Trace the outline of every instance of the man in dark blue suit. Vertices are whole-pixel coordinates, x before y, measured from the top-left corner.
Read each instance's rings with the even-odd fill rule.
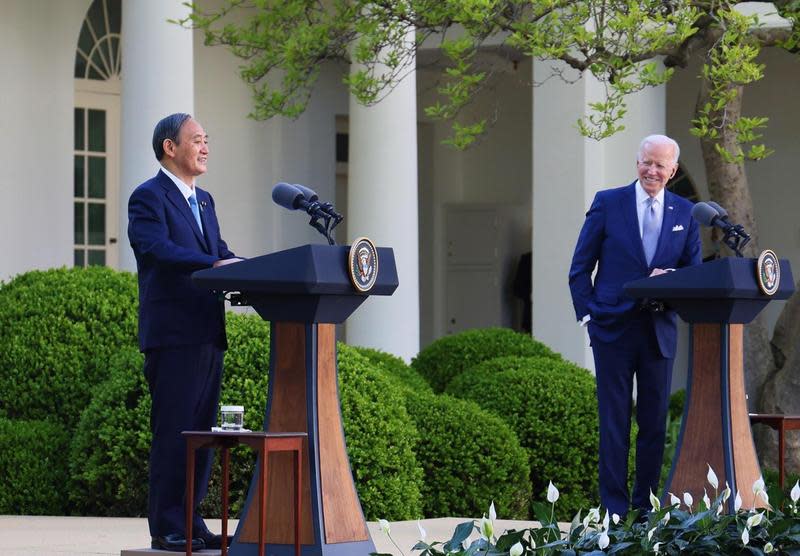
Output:
[[[698,225],[691,217],[692,203],[665,190],[666,183],[677,173],[679,148],[676,142],[664,135],[653,135],[642,140],[637,157],[638,180],[627,186],[598,192],[588,212],[577,242],[569,274],[569,283],[577,319],[588,328],[595,363],[600,433],[599,474],[601,504],[611,512],[624,516],[630,508],[645,511],[650,508],[649,493],[657,491],[663,454],[672,368],[676,346],[676,314],[657,303],[642,303],[623,294],[623,285],[627,282],[702,262]],[[635,485],[630,496],[627,484],[628,458],[634,375],[636,379],[637,423]],[[598,270],[592,283],[592,272]]]
[[[185,442],[181,435],[182,430],[209,430],[215,423],[222,373],[224,351],[227,347],[223,303],[218,297],[193,285],[190,278],[193,271],[238,261],[221,237],[212,196],[195,185],[195,178],[206,172],[209,140],[201,125],[187,114],[173,114],[161,120],[155,127],[153,141],[155,156],[162,166],[157,175],[136,188],[129,200],[128,210],[129,222],[128,235],[137,261],[139,292],[139,342],[145,357],[144,371],[152,398],[151,424],[152,440],[149,467],[149,522],[152,548],[185,552]],[[195,508],[206,495],[212,460],[210,449],[198,451]],[[193,549],[219,548],[222,538],[209,532],[201,517],[195,512]]]

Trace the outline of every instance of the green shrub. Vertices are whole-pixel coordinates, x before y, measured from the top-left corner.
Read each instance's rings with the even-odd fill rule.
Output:
[[[376,349],[354,346],[354,349],[371,361],[374,365],[379,365],[384,372],[385,376],[398,386],[419,392],[433,392],[427,381],[415,370],[407,364],[399,357]]]
[[[109,379],[95,390],[93,400],[83,413],[70,450],[71,496],[78,512],[83,514],[132,516],[145,515],[147,495],[147,465],[150,441],[149,418],[150,398],[142,370],[144,358],[135,350],[122,350],[108,361]],[[421,515],[419,489],[421,474],[412,450],[417,438],[413,423],[406,413],[400,392],[366,359],[347,346],[340,345],[340,388],[345,429],[352,466],[365,514],[397,520]],[[227,324],[229,349],[226,355],[221,397],[222,403],[237,403],[245,406],[245,427],[262,431],[267,391],[269,351],[269,326],[255,315],[229,314]],[[235,514],[243,505],[254,469],[255,455],[246,447],[238,447],[231,458],[231,514]],[[208,493],[200,511],[208,517],[218,516],[220,511],[220,458],[216,458]]]
[[[390,520],[404,520],[422,517],[420,493],[422,473],[413,450],[419,439],[417,431],[405,408],[402,390],[385,377],[376,366],[352,347],[338,343],[338,370],[343,424],[352,471],[365,516],[369,520],[384,518]]]
[[[143,356],[134,347],[120,350],[108,361],[109,379],[94,389],[92,400],[82,414],[74,434],[69,453],[70,473],[70,498],[77,513],[83,515],[142,517],[147,511],[148,463],[151,435],[149,427],[151,400],[143,371]]]
[[[498,514],[507,519],[523,519],[527,518],[531,490],[528,457],[511,428],[498,417],[480,408],[477,404],[446,395],[437,396],[426,392],[409,392],[406,404],[419,432],[420,438],[415,447],[416,456],[424,471],[424,485],[422,491],[424,517],[474,516],[485,513],[491,502],[495,503]]]
[[[598,459],[598,426],[595,381],[589,372],[568,362],[544,357],[524,357],[510,356],[484,361],[453,380],[447,390],[450,394],[475,401],[482,407],[498,415],[512,427],[529,456],[533,500],[545,499],[549,480],[557,486],[561,494],[557,510],[561,519],[571,519],[580,508],[586,509],[596,504],[598,497],[597,473]]]
[[[510,329],[500,328],[487,328],[470,330],[438,339],[422,350],[412,361],[411,365],[420,375],[424,377],[437,393],[444,391],[448,384],[465,370],[470,368],[481,362],[503,356],[542,356],[560,360],[561,356],[555,353],[543,344],[535,340],[529,335],[517,333]]]
[[[65,456],[70,435],[59,425],[43,421],[11,420],[0,417],[0,486],[0,514],[45,515],[65,515],[68,510],[68,502],[64,487],[68,476],[68,466]]]
[[[0,383],[0,413],[12,419],[48,420],[60,423],[71,431],[88,401],[91,388],[104,380],[108,373],[104,363],[115,352],[124,346],[136,346],[137,306],[137,287],[134,275],[100,267],[29,271],[0,286]]]

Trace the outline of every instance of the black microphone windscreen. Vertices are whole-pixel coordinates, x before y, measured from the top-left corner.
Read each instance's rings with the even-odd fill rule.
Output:
[[[720,219],[725,219],[729,216],[728,215],[727,211],[721,206],[715,202],[711,201],[708,201],[707,204],[716,210],[719,215]]]
[[[299,207],[299,203],[303,198],[303,193],[294,186],[286,183],[281,182],[276,184],[273,188],[272,193],[273,202],[289,210],[294,210]]]
[[[693,207],[691,211],[692,217],[699,223],[704,226],[712,226],[715,218],[719,217],[719,214],[716,209],[704,202],[698,202]]]
[[[318,194],[313,190],[307,187],[300,184],[293,184],[294,187],[300,191],[308,202],[312,203],[318,200],[319,198]]]

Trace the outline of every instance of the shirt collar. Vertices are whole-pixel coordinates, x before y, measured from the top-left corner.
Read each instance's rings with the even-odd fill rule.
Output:
[[[638,179],[635,186],[636,196],[636,200],[637,206],[641,205],[649,198],[649,194],[644,190]],[[659,192],[655,197],[655,203],[659,204],[664,207],[665,188],[662,188]]]
[[[195,189],[186,184],[179,178],[162,166],[161,168],[164,173],[172,180],[179,189],[182,194],[187,201],[191,195],[195,193]]]

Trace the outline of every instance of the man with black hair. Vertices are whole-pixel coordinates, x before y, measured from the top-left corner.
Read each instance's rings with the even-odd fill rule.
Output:
[[[188,114],[177,113],[164,118],[155,126],[152,143],[155,155],[161,166],[157,175],[137,187],[130,197],[128,207],[129,224],[128,235],[137,262],[139,293],[139,343],[145,358],[144,371],[152,398],[151,422],[152,440],[149,465],[149,500],[148,515],[152,548],[185,552],[185,474],[186,446],[180,432],[184,430],[209,430],[215,423],[222,373],[224,351],[227,347],[223,302],[214,294],[195,287],[189,278],[194,271],[239,261],[221,237],[213,199],[210,194],[196,186],[195,179],[207,171],[208,138],[201,125]],[[195,482],[195,509],[207,493],[212,460],[211,450],[199,450],[197,460]],[[221,547],[221,537],[210,532],[199,514],[195,512],[193,550]]]

